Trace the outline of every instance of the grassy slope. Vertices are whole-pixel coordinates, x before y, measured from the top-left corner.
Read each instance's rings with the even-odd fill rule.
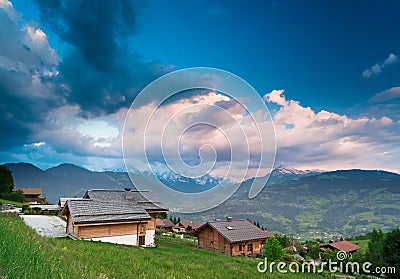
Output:
[[[75,241],[68,239],[49,239],[40,237],[31,229],[27,227],[19,217],[9,218],[0,217],[0,278],[120,278],[257,278],[261,277],[268,278],[324,278],[320,275],[308,274],[288,274],[270,273],[262,274],[258,273],[256,267],[260,259],[230,257],[174,243],[165,238],[158,238],[159,248],[141,248],[86,241]]]
[[[22,208],[22,206],[23,204],[18,202],[12,201],[1,199],[0,198],[0,203],[3,204],[13,204],[17,206],[18,207]]]

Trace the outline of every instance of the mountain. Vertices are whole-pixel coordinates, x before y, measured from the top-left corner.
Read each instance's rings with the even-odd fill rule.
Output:
[[[57,203],[60,197],[81,197],[89,189],[97,188],[108,189],[122,189],[128,187],[133,188],[132,184],[127,173],[119,172],[95,172],[70,164],[62,164],[56,167],[45,170],[41,170],[33,165],[25,163],[10,163],[5,166],[12,171],[15,187],[41,187],[48,201],[52,203]]]
[[[229,199],[214,209],[194,214],[172,214],[188,220],[209,221],[229,215],[236,219],[243,218],[248,218],[253,221],[257,221],[271,231],[311,238],[321,237],[336,233],[340,233],[346,236],[359,234],[370,231],[375,228],[384,230],[388,230],[400,224],[400,175],[384,171],[370,170],[348,170],[328,172],[324,172],[317,170],[304,171],[284,166],[280,166],[272,172],[269,180],[261,192],[253,199],[247,198],[252,179],[243,182],[236,193]],[[45,194],[50,202],[56,203],[60,197],[82,197],[86,190],[96,188],[113,189],[134,188],[127,173],[107,171],[103,172],[95,172],[70,164],[64,164],[46,170],[42,170],[30,164],[5,164],[12,172],[16,187],[42,187]],[[164,173],[159,175],[160,179],[175,189],[190,192],[194,189],[204,189],[215,186],[218,182],[216,178],[208,177],[201,179],[184,178],[175,174]],[[143,184],[150,184],[149,176],[144,173],[135,173],[135,179],[141,180]]]
[[[299,179],[300,177],[309,176],[325,172],[326,171],[314,169],[316,170],[302,170],[282,165],[280,165],[272,171],[269,179],[268,183],[281,183],[285,181],[290,180]]]
[[[236,194],[219,206],[208,211],[189,215],[182,215],[181,218],[206,221],[224,217],[228,215],[237,218],[248,218],[253,221],[257,221],[271,231],[311,238],[320,238],[338,232],[346,236],[356,235],[376,229],[389,230],[400,224],[400,175],[384,171],[364,170],[346,170],[321,173],[279,183],[268,183],[256,198],[252,199],[247,198],[250,180],[242,183]]]

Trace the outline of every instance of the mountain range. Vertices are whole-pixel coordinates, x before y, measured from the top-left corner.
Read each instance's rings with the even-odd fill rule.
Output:
[[[208,211],[192,214],[171,213],[184,219],[205,221],[232,216],[237,219],[246,218],[260,223],[271,231],[311,238],[322,237],[337,233],[348,235],[355,235],[370,231],[374,228],[388,230],[400,224],[400,175],[384,171],[372,170],[347,170],[326,172],[321,170],[310,170],[306,171],[284,166],[280,166],[273,170],[267,184],[255,199],[248,199],[248,193],[252,180],[248,180],[242,183],[234,195],[222,204]],[[98,172],[91,171],[71,164],[64,164],[44,170],[38,168],[31,164],[23,163],[10,163],[5,166],[11,170],[14,178],[15,187],[41,187],[48,200],[52,203],[56,203],[60,197],[81,197],[89,188],[113,189],[134,188],[127,173],[110,171]],[[218,184],[219,180],[211,177],[205,177],[201,179],[192,179],[173,174],[162,173],[158,174],[160,179],[172,188],[187,192],[193,192],[197,189],[206,190]],[[136,173],[138,179],[146,179],[146,173]]]

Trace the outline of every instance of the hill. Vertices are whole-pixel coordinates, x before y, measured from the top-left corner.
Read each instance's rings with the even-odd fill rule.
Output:
[[[257,272],[257,265],[260,259],[241,257],[231,257],[199,249],[193,246],[187,246],[165,237],[156,237],[157,248],[142,248],[88,241],[74,241],[70,239],[53,239],[40,237],[31,229],[27,227],[19,217],[13,218],[6,218],[0,217],[0,241],[2,245],[0,252],[0,278],[36,279],[51,278],[85,278],[89,279],[124,278],[257,278],[263,275]],[[308,278],[312,279],[325,278],[320,275],[311,273],[301,274],[281,274],[276,271],[272,274],[268,274],[268,278],[304,279]]]
[[[85,192],[89,189],[122,189],[128,187],[132,187],[132,184],[127,173],[119,172],[95,172],[70,164],[62,164],[56,167],[45,170],[41,170],[33,165],[25,163],[10,163],[5,166],[11,170],[14,178],[15,187],[41,187],[48,201],[52,203],[57,203],[60,197],[82,197]]]
[[[327,172],[274,184],[268,184],[256,198],[252,199],[246,198],[251,180],[243,183],[235,194],[228,200],[216,208],[205,212],[188,215],[184,218],[208,220],[219,218],[229,215],[235,218],[248,218],[261,224],[273,231],[310,238],[329,238],[338,233],[345,236],[358,235],[376,228],[384,230],[389,230],[400,224],[400,175],[384,171],[362,170],[346,170],[342,171]]]
[[[346,236],[356,235],[376,229],[388,230],[400,224],[400,175],[384,171],[370,170],[348,170],[329,172],[324,172],[317,170],[303,171],[284,166],[280,166],[273,171],[267,184],[257,197],[253,199],[248,199],[248,191],[252,180],[243,182],[237,192],[229,199],[219,206],[209,211],[188,215],[175,213],[183,219],[206,221],[212,220],[230,215],[237,219],[246,218],[258,222],[272,231],[309,238],[330,238],[335,235],[342,234]],[[121,189],[133,186],[126,172],[95,172],[70,164],[64,164],[44,171],[30,164],[5,164],[12,170],[16,187],[42,187],[45,194],[50,202],[56,203],[60,197],[81,197],[86,190],[95,188],[114,189]],[[206,181],[184,180],[177,176],[162,176],[165,180],[177,190],[182,189],[211,187],[216,181]],[[146,180],[146,174],[134,174],[140,179]]]

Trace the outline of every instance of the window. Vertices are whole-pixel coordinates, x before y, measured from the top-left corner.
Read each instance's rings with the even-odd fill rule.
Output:
[[[253,252],[253,245],[252,244],[248,244],[247,247],[247,251],[251,253]]]
[[[239,251],[242,252],[243,251],[243,247],[242,244],[239,244]]]
[[[213,240],[211,240],[210,243],[211,246],[213,246]]]
[[[229,230],[233,230],[233,227],[227,226],[226,228]]]

